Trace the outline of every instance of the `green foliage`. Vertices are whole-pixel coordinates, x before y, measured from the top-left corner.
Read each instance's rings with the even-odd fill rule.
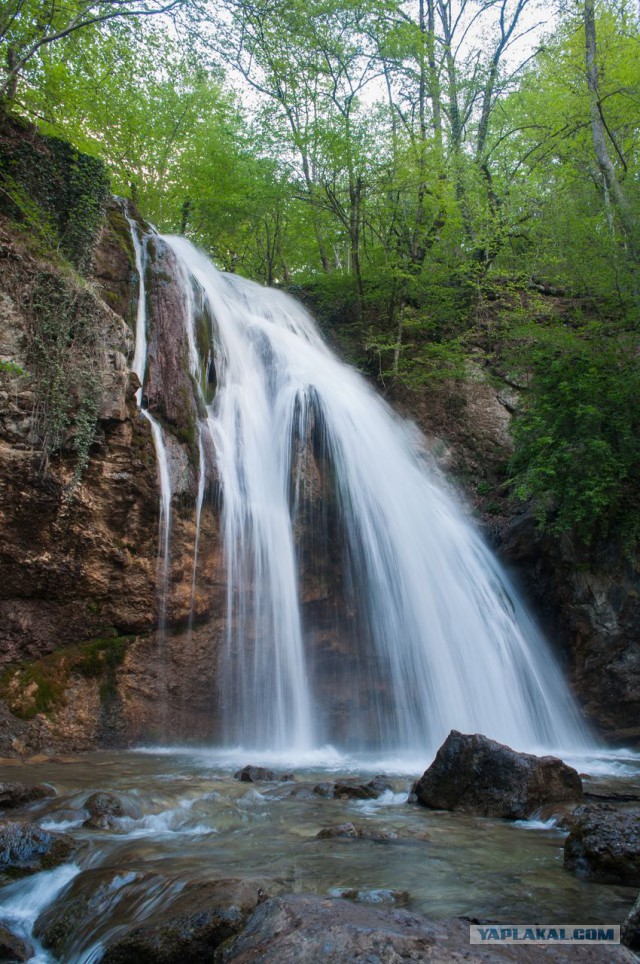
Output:
[[[635,336],[607,336],[598,326],[549,337],[530,346],[532,381],[526,404],[515,423],[515,451],[511,466],[513,488],[518,498],[531,499],[540,524],[553,533],[575,532],[587,543],[612,534],[631,549],[640,535],[640,374],[637,364],[638,341]]]
[[[85,155],[64,141],[53,137],[44,139],[34,139],[30,128],[14,118],[0,118],[0,210],[21,221],[50,248],[58,246],[62,255],[84,274],[89,270],[95,239],[103,219],[110,193],[110,186],[105,167],[99,159]]]
[[[36,395],[34,432],[42,453],[42,464],[44,468],[50,457],[70,441],[77,455],[74,482],[79,480],[88,462],[90,448],[93,443],[102,394],[101,365],[102,344],[101,315],[99,306],[91,292],[69,281],[61,273],[43,272],[37,275],[31,287],[27,306],[29,322],[26,346],[26,358],[33,380]]]
[[[14,376],[21,376],[26,374],[20,366],[11,360],[6,361],[0,360],[0,373],[5,373]]]

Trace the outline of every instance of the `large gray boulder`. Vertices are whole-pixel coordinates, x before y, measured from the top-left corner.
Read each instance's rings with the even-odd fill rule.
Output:
[[[618,810],[608,805],[582,806],[575,814],[571,831],[564,844],[564,866],[579,876],[595,881],[640,887],[640,810]]]
[[[404,910],[383,908],[336,898],[325,898],[313,895],[288,895],[270,899],[257,908],[240,934],[219,949],[215,960],[228,964],[390,964],[404,962],[433,962],[439,964],[463,960],[468,964],[502,961],[539,963],[541,957],[556,964],[587,962],[634,962],[634,955],[625,948],[609,944],[601,947],[579,946],[556,946],[545,948],[518,945],[492,946],[472,946],[469,942],[469,921],[457,919],[434,921]]]
[[[452,730],[438,752],[434,761],[413,789],[419,803],[431,809],[468,812],[476,815],[520,819],[527,819],[542,806],[550,803],[579,802],[583,799],[582,783],[578,773],[558,758],[551,756],[540,757],[519,752],[479,734],[468,735]]]

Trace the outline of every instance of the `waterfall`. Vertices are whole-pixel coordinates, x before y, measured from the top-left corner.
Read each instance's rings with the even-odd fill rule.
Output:
[[[138,377],[141,386],[136,393],[137,407],[141,407],[143,386],[146,364],[147,345],[146,326],[146,305],[144,271],[145,256],[143,247],[138,234],[138,228],[135,220],[125,213],[126,218],[129,224],[134,250],[135,264],[139,286],[137,303],[134,358],[132,364],[132,369]]]
[[[399,420],[360,375],[333,356],[304,308],[284,294],[220,272],[186,240],[168,236],[191,294],[196,290],[212,320],[217,389],[203,424],[212,437],[222,497],[222,522],[227,584],[227,616],[219,694],[226,744],[294,751],[310,749],[331,740],[353,749],[435,750],[451,728],[482,733],[520,748],[579,748],[591,741],[548,646],[523,607],[513,586],[425,455],[416,429]],[[328,565],[341,574],[341,593],[348,615],[338,645],[327,644],[321,659],[305,626],[301,601],[301,541],[303,489],[322,486],[333,528],[321,533],[310,553],[331,552]],[[340,707],[339,727],[323,707],[333,679],[348,695]]]
[[[147,360],[147,317],[145,276],[146,250],[138,235],[138,227],[134,219],[125,213],[130,229],[134,248],[136,272],[138,277],[138,293],[136,317],[135,347],[132,368],[140,382],[140,387],[136,393],[136,399],[141,414],[150,424],[158,468],[159,488],[158,589],[158,631],[162,640],[166,629],[170,565],[171,507],[172,492],[168,458],[162,428],[155,418],[143,407],[143,390]]]

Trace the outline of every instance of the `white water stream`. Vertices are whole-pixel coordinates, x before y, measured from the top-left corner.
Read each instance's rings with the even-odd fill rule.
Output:
[[[147,309],[145,276],[146,250],[139,238],[137,222],[126,214],[130,228],[135,254],[135,264],[138,277],[138,296],[136,318],[135,347],[132,369],[138,377],[141,386],[136,393],[136,398],[141,415],[150,423],[158,468],[159,488],[160,497],[158,575],[158,628],[161,638],[166,630],[169,579],[170,573],[171,505],[172,494],[171,479],[167,454],[162,428],[155,418],[143,406],[143,390],[147,360]]]
[[[451,728],[482,733],[522,749],[558,747],[576,750],[591,742],[549,648],[522,606],[511,583],[423,454],[415,429],[401,422],[358,374],[331,354],[304,308],[284,294],[220,272],[185,239],[166,238],[200,292],[212,318],[217,390],[205,424],[213,439],[223,496],[222,516],[227,573],[227,635],[220,695],[224,711],[226,745],[304,752],[334,739],[323,717],[319,687],[302,625],[296,535],[296,491],[308,481],[308,457],[299,455],[312,443],[325,454],[319,470],[329,477],[343,542],[331,564],[342,567],[357,630],[353,655],[343,662],[350,673],[353,696],[344,729],[347,746],[407,751],[437,747]]]

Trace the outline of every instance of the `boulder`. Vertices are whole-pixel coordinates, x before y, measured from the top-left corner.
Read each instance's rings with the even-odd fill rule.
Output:
[[[36,800],[56,796],[56,791],[51,787],[43,784],[37,785],[30,785],[17,782],[4,782],[0,784],[0,809],[12,809],[24,806]]]
[[[241,930],[248,915],[262,901],[268,897],[267,889],[274,882],[249,879],[234,879],[200,883],[187,887],[171,904],[163,907],[156,917],[108,943],[101,959],[102,964],[199,964],[213,959],[213,952],[222,944]]]
[[[361,800],[372,799],[377,799],[383,791],[377,788],[374,779],[366,784],[359,784],[345,781],[332,783],[327,782],[319,784],[314,787],[314,794],[331,799],[340,799],[344,800],[351,799]]]
[[[84,808],[89,814],[88,818],[84,821],[83,826],[87,828],[103,830],[111,830],[116,824],[116,820],[125,816],[140,817],[140,811],[129,807],[125,807],[122,801],[116,796],[106,791],[98,791],[90,796],[84,803]]]
[[[590,805],[579,808],[574,815],[575,821],[564,845],[564,867],[589,880],[640,887],[640,810],[618,810],[608,805]]]
[[[70,859],[78,849],[78,843],[67,834],[50,832],[29,824],[14,822],[1,822],[0,827],[0,877],[18,877],[52,868]]]
[[[479,734],[467,735],[453,730],[439,749],[434,761],[414,787],[418,802],[432,809],[463,811],[481,816],[501,817],[515,820],[528,818],[545,804],[564,802],[580,802],[583,798],[582,782],[578,773],[558,758],[551,756],[539,757],[519,752]]]
[[[469,964],[502,961],[539,963],[542,954],[540,947],[507,945],[503,947],[470,946],[469,941],[469,920],[431,921],[405,910],[312,895],[287,895],[270,899],[256,909],[239,935],[219,949],[216,959],[225,964],[351,964],[367,962],[394,964],[406,961],[444,963],[463,960]],[[632,952],[618,946],[592,947],[581,945],[549,948],[545,958],[560,964],[567,962],[633,962]]]
[[[269,769],[257,766],[248,765],[234,774],[234,779],[244,782],[290,782],[294,780],[293,774],[279,774]]]

